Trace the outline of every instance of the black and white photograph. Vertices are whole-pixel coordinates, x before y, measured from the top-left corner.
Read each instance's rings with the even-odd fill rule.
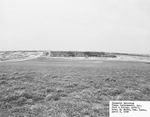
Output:
[[[148,117],[147,111],[150,115],[150,0],[0,0],[0,117],[133,117],[132,112],[136,113],[136,117]]]

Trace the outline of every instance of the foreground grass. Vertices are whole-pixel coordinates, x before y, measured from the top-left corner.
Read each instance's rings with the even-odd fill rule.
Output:
[[[102,63],[87,61],[69,61],[58,59],[49,59],[51,60],[41,58],[33,61],[20,62],[12,63],[0,63],[0,117],[109,117],[109,100],[131,100],[146,101],[150,101],[150,65],[145,63],[125,62],[117,62],[105,61]]]

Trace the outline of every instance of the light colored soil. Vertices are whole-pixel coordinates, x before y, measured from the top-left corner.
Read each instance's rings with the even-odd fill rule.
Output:
[[[33,53],[35,54],[31,53],[32,54],[28,53],[28,56],[26,56],[21,58],[17,57],[19,58],[15,57],[17,58],[11,58],[13,59],[9,58],[11,59],[7,58],[9,59],[7,60],[0,61],[1,62],[11,62],[24,61],[34,59],[40,57],[43,53],[44,52],[40,52],[36,53],[37,54]],[[18,53],[18,55],[19,55],[19,54]]]

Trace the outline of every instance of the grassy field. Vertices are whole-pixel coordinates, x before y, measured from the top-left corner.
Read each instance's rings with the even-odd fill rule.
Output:
[[[87,60],[70,60],[55,58],[46,58],[42,57],[32,60],[25,61],[19,62],[8,62],[0,63],[0,117],[109,117],[109,100],[131,100],[146,101],[150,101],[150,63],[138,62],[113,61]]]

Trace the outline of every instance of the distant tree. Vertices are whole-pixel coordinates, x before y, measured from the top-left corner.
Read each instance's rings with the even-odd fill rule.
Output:
[[[70,51],[67,52],[69,57],[75,57],[75,56],[74,52]]]
[[[91,52],[84,52],[84,56],[89,57],[91,56]]]

